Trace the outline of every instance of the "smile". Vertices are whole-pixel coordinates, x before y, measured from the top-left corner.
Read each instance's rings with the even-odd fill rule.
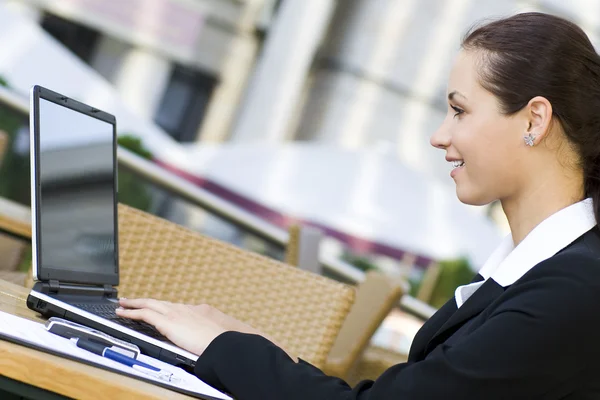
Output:
[[[462,160],[451,161],[453,168],[451,172],[450,171],[450,176],[453,178],[461,171],[465,164],[466,163]]]

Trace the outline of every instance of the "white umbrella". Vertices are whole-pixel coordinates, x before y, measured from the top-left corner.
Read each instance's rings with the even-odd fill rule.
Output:
[[[373,151],[356,152],[315,144],[290,143],[282,146],[262,145],[205,145],[188,147],[184,159],[179,153],[170,158],[166,152],[158,157],[167,164],[178,168],[196,177],[210,180],[252,201],[289,216],[330,228],[359,238],[433,259],[442,259],[467,256],[475,267],[479,268],[501,239],[500,229],[485,216],[459,201],[452,186],[433,181],[401,164],[397,159]]]

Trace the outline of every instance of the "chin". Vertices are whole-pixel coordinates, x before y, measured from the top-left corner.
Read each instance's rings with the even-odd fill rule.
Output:
[[[463,186],[457,185],[456,189],[456,193],[459,200],[463,203],[467,205],[476,206],[484,206],[489,204],[495,201],[480,191],[475,190]]]

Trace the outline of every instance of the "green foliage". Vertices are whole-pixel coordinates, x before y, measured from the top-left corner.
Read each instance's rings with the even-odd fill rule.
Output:
[[[152,197],[149,186],[132,172],[127,170],[119,169],[118,173],[119,191],[118,197],[119,202],[144,211],[150,211],[152,204]],[[119,145],[146,159],[150,160],[154,159],[152,153],[144,147],[141,138],[131,134],[124,134],[119,136],[117,141]]]
[[[470,283],[475,274],[472,270],[468,261],[465,257],[453,260],[445,260],[439,262],[441,270],[437,284],[433,292],[430,304],[434,307],[439,308],[448,301],[448,299],[454,296],[455,289],[459,286]]]
[[[141,180],[133,173],[127,170],[118,169],[118,183],[119,187],[118,200],[119,202],[144,211],[150,211],[152,204],[152,197],[147,184]]]
[[[352,265],[365,272],[372,270],[378,270],[379,268],[367,258],[365,257],[349,253],[350,252],[345,252],[341,258],[343,261],[347,262]]]
[[[31,246],[27,246],[27,247],[24,251],[22,258],[17,268],[17,271],[22,272],[29,272],[31,267],[32,261],[32,250]]]
[[[151,160],[153,157],[152,153],[147,149],[143,145],[141,138],[131,134],[123,134],[118,136],[118,145],[123,147],[138,155],[143,158]]]
[[[18,154],[13,151],[15,141],[20,130],[26,128],[28,116],[4,105],[0,105],[0,131],[5,132],[8,136],[7,148],[0,163],[0,196],[20,203],[29,205],[30,199],[29,154]]]
[[[421,286],[423,278],[422,274],[421,276],[417,277],[411,277],[408,279],[409,287],[410,287],[408,295],[412,297],[417,297],[417,295]]]
[[[7,80],[4,76],[0,75],[0,86],[7,88],[10,88],[10,86]]]

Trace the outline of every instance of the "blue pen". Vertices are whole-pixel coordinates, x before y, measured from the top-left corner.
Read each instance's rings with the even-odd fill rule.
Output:
[[[140,361],[122,354],[109,348],[102,344],[94,341],[78,338],[74,340],[78,348],[83,349],[112,360],[131,367],[136,370],[164,380],[171,381],[172,373],[164,371],[149,364]]]

